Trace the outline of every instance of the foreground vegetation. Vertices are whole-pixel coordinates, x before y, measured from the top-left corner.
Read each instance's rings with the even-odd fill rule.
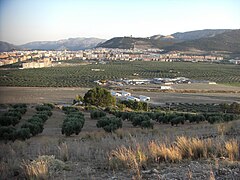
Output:
[[[65,177],[72,179],[79,177],[86,179],[172,179],[178,178],[183,179],[236,179],[240,172],[239,135],[240,123],[239,119],[240,105],[235,102],[231,104],[221,104],[212,112],[197,111],[193,112],[163,111],[141,102],[121,101],[116,102],[114,98],[110,96],[108,91],[99,87],[90,90],[82,97],[78,95],[73,102],[76,106],[63,106],[58,109],[51,104],[31,105],[34,109],[32,117],[27,119],[22,117],[30,108],[25,104],[20,104],[4,106],[5,108],[0,121],[0,179],[61,179]],[[54,131],[54,135],[48,132]]]
[[[92,87],[95,85],[94,80],[107,79],[112,80],[122,78],[135,78],[137,77],[132,75],[135,73],[140,75],[136,78],[145,78],[168,77],[170,78],[183,76],[189,78],[199,80],[205,80],[214,81],[220,83],[239,85],[240,83],[239,70],[239,66],[235,65],[212,64],[204,63],[164,62],[145,62],[137,61],[133,62],[116,62],[104,65],[99,64],[95,64],[83,66],[60,67],[44,68],[40,69],[10,70],[0,70],[0,86],[28,86],[39,87]],[[91,69],[103,69],[104,71],[95,72]]]
[[[238,177],[239,160],[238,138],[226,133],[239,129],[239,124],[234,123],[230,124],[231,128],[223,134],[220,134],[213,138],[209,138],[204,136],[195,137],[196,131],[211,134],[217,130],[217,126],[213,125],[204,126],[200,125],[192,126],[192,130],[184,126],[185,136],[181,135],[181,128],[174,129],[167,137],[166,132],[170,131],[165,127],[153,130],[120,129],[110,134],[102,131],[96,132],[82,132],[79,137],[68,138],[50,137],[37,137],[27,140],[27,142],[17,141],[5,144],[1,143],[0,156],[0,175],[1,179],[10,179],[14,177],[32,179],[47,179],[52,178],[57,179],[65,176],[72,178],[81,177],[85,179],[108,179],[114,177],[122,179],[156,179],[164,177],[168,179],[177,178],[183,178],[188,179],[190,173],[193,179],[210,179],[210,177],[228,179],[233,179]],[[234,174],[226,174],[227,170],[231,170]],[[171,171],[178,172],[176,176]],[[194,170],[196,165],[199,170]]]

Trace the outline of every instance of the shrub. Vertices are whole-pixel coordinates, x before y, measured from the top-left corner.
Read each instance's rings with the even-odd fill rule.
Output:
[[[27,108],[27,105],[23,103],[18,103],[20,104],[15,104],[11,106],[14,108]]]
[[[106,114],[106,113],[102,111],[96,110],[94,111],[93,111],[90,113],[91,119],[96,119],[100,118],[107,115]]]
[[[34,114],[32,118],[40,118],[43,122],[47,122],[46,121],[48,118],[49,117],[45,114],[35,114],[35,116]]]
[[[147,111],[148,109],[148,104],[145,102],[140,102],[129,100],[128,101],[126,100],[122,101],[121,104],[125,105],[127,107],[137,111],[142,111],[140,110]]]
[[[19,121],[21,118],[22,114],[19,112],[15,110],[10,110],[12,111],[9,111],[5,113],[4,112],[4,116],[9,116],[16,117]]]
[[[171,118],[171,122],[170,120],[172,126],[176,125],[176,126],[181,123],[182,124],[184,124],[185,118],[184,116],[180,116],[176,117],[172,119]]]
[[[73,112],[78,112],[79,110],[77,108],[73,107],[62,107],[62,111],[63,110],[65,114],[69,114]]]
[[[206,120],[205,116],[201,115],[203,114],[199,114],[195,116],[197,124],[198,123]]]
[[[103,117],[99,120],[98,121],[96,125],[98,128],[102,128],[107,132],[113,132],[120,128],[122,128],[122,122],[120,118],[114,117],[109,118],[107,117]]]
[[[43,126],[44,120],[38,117],[32,117],[32,118],[28,120],[29,121],[21,126],[23,128],[29,128],[32,135],[34,136],[40,133],[42,133],[42,132],[44,128]]]
[[[77,118],[81,118],[79,119],[84,118],[84,115],[80,112],[73,112],[69,114],[68,113],[67,118],[73,118],[71,117]]]
[[[78,135],[81,131],[81,130],[83,127],[85,120],[83,114],[80,112],[73,112],[69,114],[68,114],[66,119],[64,121],[62,127],[62,134],[66,134],[64,135],[69,136],[73,134],[74,134]]]
[[[8,116],[0,116],[0,125],[3,126],[8,126],[12,125],[15,126],[18,122],[19,124],[19,118],[18,117]]]
[[[52,110],[54,107],[54,105],[49,103],[44,103],[43,106],[47,106],[51,108]]]
[[[74,120],[70,120],[72,121],[67,121],[63,123],[62,130],[62,134],[66,134],[64,135],[69,136],[75,133],[77,136],[80,133],[83,126],[82,121]]]
[[[140,126],[142,128],[153,128],[153,124],[150,120],[150,117],[148,115],[140,114],[136,114],[131,117],[133,126]]]
[[[42,132],[43,130],[43,124],[42,123],[34,122],[28,122],[24,124],[20,127],[23,128],[28,128],[29,129],[31,134],[33,135],[31,136],[34,136]]]
[[[52,117],[52,112],[50,111],[37,111],[37,114],[44,114],[50,117],[51,115]]]
[[[17,130],[13,127],[0,127],[0,140],[13,140],[14,142],[15,139],[14,132]]]
[[[25,140],[30,138],[31,137],[31,133],[29,128],[19,128],[21,129],[17,129],[14,134],[15,138],[16,139]]]
[[[10,109],[10,111],[14,111],[18,112],[22,115],[26,113],[27,109],[25,108],[17,107],[19,108]]]
[[[39,111],[51,111],[52,109],[50,106],[46,105],[38,105],[37,107],[36,105],[36,110]]]
[[[209,116],[208,119],[207,119],[210,124],[213,124],[217,122],[222,122],[223,120],[224,119],[220,116]]]
[[[142,127],[140,128],[152,128],[153,130],[153,126],[154,124],[149,120],[145,120],[147,121],[142,121],[140,126]]]

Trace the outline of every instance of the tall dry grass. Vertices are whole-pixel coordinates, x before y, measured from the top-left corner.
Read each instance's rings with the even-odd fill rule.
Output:
[[[134,147],[128,147],[128,148],[123,146],[112,151],[109,157],[109,160],[111,164],[111,166],[119,167],[120,166],[126,167],[132,170],[135,174],[134,179],[141,179],[141,169],[144,164],[145,162],[146,164],[147,157],[143,150],[139,144],[135,144],[137,145]]]
[[[23,160],[22,165],[22,167],[27,178],[30,179],[36,179],[47,180],[49,177],[48,164],[50,163],[46,160],[42,159],[38,160],[31,161],[33,162]]]
[[[60,143],[60,145],[58,146],[59,154],[60,158],[64,161],[70,160],[69,159],[69,153],[68,146],[66,142],[64,142]]]
[[[151,141],[148,145],[149,157],[151,157],[156,160],[155,161],[159,162],[163,161],[168,162],[178,162],[182,160],[182,155],[180,151],[176,146],[172,146],[168,147],[167,146],[165,143],[159,144],[153,141]]]
[[[177,137],[176,144],[176,145],[179,149],[184,159],[192,159],[207,158],[210,156],[213,150],[213,144],[211,139],[202,140],[198,138],[189,138],[182,136],[181,137]]]
[[[136,169],[138,173],[143,163],[148,163],[154,161],[159,163],[162,162],[170,162],[172,163],[179,162],[185,159],[192,160],[204,159],[209,158],[220,157],[223,155],[233,161],[238,160],[239,156],[239,149],[238,145],[237,140],[232,139],[227,141],[218,140],[214,141],[210,139],[189,138],[184,136],[176,137],[176,141],[171,144],[168,144],[164,142],[160,143],[153,141],[148,142],[147,148],[143,148],[145,144],[138,144],[137,148],[135,149],[131,147],[121,146],[121,147],[111,151],[109,161],[110,159],[110,166],[117,161],[119,165],[127,167],[131,169]],[[139,157],[138,152],[141,152]]]
[[[239,146],[237,140],[233,139],[230,140],[226,142],[225,143],[226,153],[228,157],[231,161],[238,160],[239,156]]]

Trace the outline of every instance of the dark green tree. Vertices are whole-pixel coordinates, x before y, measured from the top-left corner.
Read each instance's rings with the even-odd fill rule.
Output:
[[[84,99],[85,104],[90,105],[94,105],[98,107],[98,106],[105,107],[117,104],[115,99],[110,93],[110,92],[103,88],[99,87],[94,87],[96,88],[91,89],[85,94]]]

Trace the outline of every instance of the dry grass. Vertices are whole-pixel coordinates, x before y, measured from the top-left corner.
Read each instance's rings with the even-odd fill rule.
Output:
[[[233,139],[230,140],[226,142],[225,143],[226,153],[228,157],[231,161],[238,160],[239,154],[239,146],[237,140]]]
[[[40,176],[48,178],[48,174],[58,177],[66,173],[67,176],[78,173],[85,177],[94,177],[101,174],[110,167],[113,170],[128,167],[132,175],[133,171],[136,179],[140,179],[142,170],[161,167],[158,163],[166,162],[171,166],[169,163],[183,163],[187,160],[192,160],[207,159],[207,162],[221,157],[225,157],[234,161],[239,159],[237,142],[240,137],[231,135],[225,133],[224,138],[220,137],[221,133],[217,134],[216,125],[202,124],[197,125],[193,124],[188,124],[174,128],[169,125],[156,125],[155,129],[151,130],[147,130],[138,128],[130,128],[127,121],[125,123],[125,128],[117,130],[116,133],[106,133],[102,130],[81,132],[79,136],[75,136],[68,138],[61,136],[52,136],[40,135],[32,138],[24,142],[20,141],[10,142],[8,144],[0,143],[0,179],[13,179],[15,171],[20,174],[15,177],[23,177],[23,173],[27,174],[27,167],[29,167],[29,172],[27,177],[34,176],[34,168],[31,170],[30,166],[23,166],[22,159],[25,159],[25,165],[32,165],[32,167],[38,167],[33,165],[27,159],[34,159],[41,155],[54,155],[56,158],[67,162],[72,172],[67,172],[68,167],[65,167],[64,162],[54,164],[60,164],[58,172],[52,171],[53,168],[49,168],[46,175],[39,172]],[[190,179],[196,176],[194,169],[190,169],[189,174],[183,173]],[[239,120],[233,126],[236,134],[239,129]],[[211,134],[219,136],[210,139],[206,138]],[[88,172],[77,170],[75,164]],[[224,158],[220,158],[219,164],[221,165]],[[94,171],[86,169],[90,166]],[[236,137],[232,140],[228,140],[229,138]],[[209,177],[209,172],[204,173]],[[20,165],[25,168],[23,171]],[[7,172],[4,175],[1,171]],[[202,137],[200,138],[194,138],[192,137]],[[143,178],[146,176],[143,173]],[[107,173],[111,173],[109,170]]]
[[[132,148],[131,147],[127,148],[123,146],[112,151],[110,156],[109,157],[109,161],[112,163],[111,166],[123,166],[127,167],[132,170],[135,174],[134,180],[135,179],[141,179],[141,169],[144,164],[145,162],[146,164],[147,157],[139,144],[137,144],[136,147]]]
[[[48,179],[49,175],[48,166],[49,162],[47,160],[41,159],[40,160],[36,160],[32,161],[33,162],[23,160],[22,167],[27,178],[30,179],[38,179],[43,180]]]
[[[172,146],[168,147],[167,146],[165,143],[161,144],[157,144],[157,143],[153,141],[148,144],[148,148],[150,156],[154,158],[152,159],[156,159],[154,160],[159,162],[163,161],[168,162],[178,162],[182,160],[182,155],[180,151],[176,146]]]
[[[203,140],[201,140],[197,138],[189,138],[182,136],[181,137],[177,137],[176,144],[179,149],[181,153],[183,158],[186,159],[195,159],[204,158],[208,158],[213,147],[213,143],[212,143],[211,139]]]
[[[59,154],[62,160],[65,161],[69,160],[69,155],[68,146],[66,142],[61,142],[63,143],[60,143],[59,147],[58,145]]]
[[[238,148],[237,140],[222,141],[221,139],[215,141],[208,139],[203,140],[198,138],[190,138],[183,136],[179,136],[181,137],[177,137],[175,142],[171,144],[164,143],[160,143],[153,141],[149,141],[147,146],[144,150],[144,145],[137,144],[137,148],[122,146],[121,147],[111,151],[110,158],[110,165],[116,164],[117,159],[118,164],[136,170],[135,172],[139,172],[143,164],[148,162],[167,162],[174,163],[179,162],[185,159],[192,160],[205,159],[209,158],[211,159],[215,157],[219,157],[223,154],[233,161],[238,159],[239,155],[238,154],[239,149]]]

